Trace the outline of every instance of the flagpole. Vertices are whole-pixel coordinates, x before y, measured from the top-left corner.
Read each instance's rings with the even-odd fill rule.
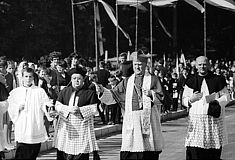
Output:
[[[116,51],[117,63],[117,67],[119,63],[119,41],[118,43],[119,38],[118,35],[119,37],[118,30],[118,0],[116,0],[116,18],[117,22],[116,29]]]
[[[152,0],[150,0],[150,47],[151,61],[151,67],[150,65],[151,69],[152,72],[152,66],[153,56],[152,58],[153,50],[153,29],[152,24],[153,26],[152,21],[152,13],[153,15],[152,11],[153,13],[152,8],[153,10],[152,4]]]
[[[98,72],[99,68],[99,59],[98,56],[99,58],[98,53],[97,38],[97,25],[96,18],[97,20],[96,13],[96,7],[97,3],[96,5],[96,0],[93,1],[94,9],[94,26],[95,30],[94,28],[95,43],[95,48],[96,62],[96,69]]]
[[[73,45],[74,53],[76,53],[76,39],[75,26],[74,12],[74,5],[73,0],[71,0],[71,6],[72,18],[72,22],[73,36]]]
[[[207,44],[206,39],[207,41],[207,34],[206,21],[206,1],[204,0],[203,4],[204,2],[204,10],[205,8],[204,15],[204,56],[208,55],[207,54],[206,52]]]
[[[137,51],[138,45],[137,47],[138,43],[138,2],[139,4],[138,0],[137,0],[136,13],[136,28],[135,39],[136,37],[135,42],[135,51]]]
[[[175,2],[173,6],[173,53],[176,54],[178,53],[177,44],[177,2]]]

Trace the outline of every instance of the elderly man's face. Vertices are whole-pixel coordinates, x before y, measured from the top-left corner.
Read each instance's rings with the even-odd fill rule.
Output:
[[[80,74],[73,74],[71,77],[72,86],[76,89],[77,89],[81,88],[84,84],[84,77]]]
[[[133,62],[133,69],[135,74],[140,75],[145,73],[146,63],[142,62]]]
[[[199,75],[203,76],[207,74],[209,69],[209,65],[208,60],[206,57],[202,56],[200,58],[199,56],[196,60],[196,67],[198,71]]]

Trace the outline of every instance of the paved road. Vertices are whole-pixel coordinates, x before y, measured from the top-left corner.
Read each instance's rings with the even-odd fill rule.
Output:
[[[186,133],[187,123],[187,118],[181,118],[181,119],[165,122],[162,124],[162,128],[165,141],[165,148],[161,154],[160,156],[160,160],[185,160],[185,156],[184,139]],[[228,130],[229,140],[229,144],[224,147],[223,149],[222,156],[223,160],[235,160],[235,122],[235,106],[231,106],[231,107],[226,108],[226,121]],[[100,139],[98,141],[100,147],[101,153],[100,151],[101,159],[104,160],[119,160],[119,152],[121,144],[121,134],[116,134],[106,138]],[[56,159],[55,149],[51,151],[41,155],[36,159],[40,160],[45,159],[49,160]]]

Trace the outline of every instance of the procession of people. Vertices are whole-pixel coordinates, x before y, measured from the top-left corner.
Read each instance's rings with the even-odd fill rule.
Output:
[[[161,153],[164,149],[164,140],[161,128],[161,115],[185,109],[189,111],[189,119],[188,130],[185,142],[186,151],[185,156],[187,160],[202,159],[220,159],[223,146],[227,144],[228,140],[225,121],[225,107],[234,97],[234,88],[235,62],[219,61],[212,62],[205,56],[200,56],[195,59],[187,60],[186,64],[176,65],[175,61],[170,60],[155,59],[150,66],[149,56],[140,49],[132,53],[127,61],[127,53],[122,52],[120,56],[121,63],[114,67],[101,60],[99,70],[95,70],[92,62],[81,57],[75,52],[64,58],[61,52],[54,51],[47,56],[41,57],[38,62],[33,63],[27,60],[17,63],[5,56],[0,56],[0,110],[1,114],[0,137],[0,157],[4,160],[4,153],[11,149],[16,149],[15,159],[36,159],[39,153],[41,144],[49,139],[53,138],[55,148],[57,152],[56,159],[73,160],[89,160],[89,154],[93,154],[95,160],[100,160],[99,149],[94,130],[94,117],[98,114],[103,124],[108,125],[122,124],[122,144],[120,150],[120,160],[158,160]],[[14,144],[10,135],[14,127]],[[54,129],[53,137],[49,131],[50,126]]]

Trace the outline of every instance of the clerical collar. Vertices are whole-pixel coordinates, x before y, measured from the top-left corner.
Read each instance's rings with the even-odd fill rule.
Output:
[[[199,75],[198,73],[198,76],[202,77],[206,77],[207,76],[209,72],[208,72],[204,75]]]
[[[72,90],[75,91],[79,91],[83,89],[84,88],[84,84],[83,86],[79,88],[74,88],[72,85]]]

